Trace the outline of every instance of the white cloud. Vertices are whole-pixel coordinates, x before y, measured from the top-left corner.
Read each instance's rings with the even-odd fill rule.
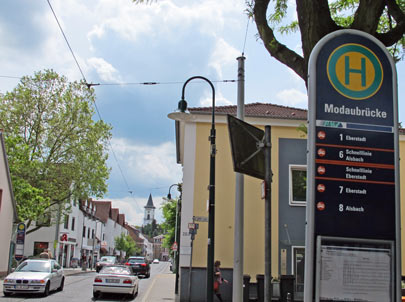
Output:
[[[216,92],[215,99],[215,106],[226,106],[233,105],[233,103],[229,100],[225,98],[221,91],[217,90]],[[211,90],[207,90],[204,92],[204,96],[200,99],[200,106],[203,107],[211,107],[212,105],[212,92]]]
[[[241,53],[229,44],[222,38],[218,38],[215,45],[215,48],[211,55],[209,66],[214,68],[219,78],[223,77],[222,69],[224,65],[235,64],[235,58],[239,56]]]
[[[289,106],[301,108],[307,108],[308,99],[307,94],[293,88],[294,89],[286,89],[281,91],[276,94],[276,96],[284,105]]]
[[[147,204],[148,198],[132,197],[124,197],[126,198],[114,199],[107,199],[112,202],[112,208],[118,208],[120,214],[125,214],[125,221],[131,225],[142,226],[143,222],[144,214],[144,206]],[[152,194],[153,203],[155,207],[155,218],[158,223],[162,223],[163,217],[161,208],[163,201],[164,203],[163,197],[159,196],[153,196]]]
[[[129,173],[128,180],[130,185],[134,183],[150,186],[156,186],[156,184],[161,184],[174,183],[178,182],[182,174],[181,167],[176,163],[175,144],[172,142],[163,142],[157,145],[136,144],[125,138],[113,138],[111,143],[113,147],[116,156],[121,165],[125,165],[125,169],[126,173]]]
[[[117,83],[122,82],[121,78],[118,73],[118,72],[111,64],[107,62],[102,58],[97,58],[93,57],[89,59],[88,60],[88,65],[96,70],[101,79],[107,82],[113,82]]]

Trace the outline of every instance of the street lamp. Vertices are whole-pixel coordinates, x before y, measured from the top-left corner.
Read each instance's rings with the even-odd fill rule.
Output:
[[[206,302],[213,302],[214,295],[213,291],[214,269],[214,250],[215,216],[215,156],[216,152],[215,139],[216,134],[215,131],[215,90],[213,85],[211,81],[204,77],[200,76],[195,76],[190,78],[184,83],[182,91],[182,97],[178,105],[178,110],[181,112],[185,112],[187,108],[187,103],[184,96],[185,92],[185,88],[188,83],[192,80],[196,79],[200,79],[206,81],[211,86],[212,90],[212,119],[210,137],[209,136],[210,144],[210,166],[209,189],[208,221],[208,236],[207,259],[207,274],[206,278],[207,282],[207,291]]]
[[[174,266],[176,270],[175,290],[175,294],[179,293],[178,292],[178,288],[179,268],[179,264],[178,253],[176,249],[174,252],[174,262],[175,260]],[[177,242],[179,228],[178,227],[178,218],[179,214],[178,213],[179,199],[177,199],[176,205],[176,209],[175,228],[175,237],[174,241],[177,245],[177,249],[179,249],[180,244],[181,243]],[[172,184],[169,188],[169,193],[168,191],[167,199],[170,201],[172,198],[170,191],[173,186],[177,186],[179,191],[179,188],[180,184]]]

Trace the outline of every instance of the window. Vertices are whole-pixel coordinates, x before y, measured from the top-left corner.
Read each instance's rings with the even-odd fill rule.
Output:
[[[87,238],[90,238],[90,228],[88,228],[87,233]]]
[[[64,229],[68,229],[69,219],[69,215],[65,215],[64,222]]]
[[[33,254],[34,256],[38,256],[39,254],[47,249],[48,249],[49,243],[47,242],[34,242],[34,249]]]
[[[102,237],[103,239],[102,238],[103,242],[105,239],[105,235],[104,232]]]
[[[2,194],[3,190],[1,188],[0,191],[0,212],[1,212],[2,198]]]
[[[92,238],[93,240],[95,235],[94,230],[92,230]]]
[[[306,172],[306,165],[290,165],[289,168],[289,204],[293,206],[305,206],[306,202],[306,179],[307,181]]]
[[[72,219],[71,230],[74,231],[75,225],[75,217],[72,217]]]
[[[86,228],[87,227],[83,226],[83,233],[82,237],[85,238],[86,236]]]

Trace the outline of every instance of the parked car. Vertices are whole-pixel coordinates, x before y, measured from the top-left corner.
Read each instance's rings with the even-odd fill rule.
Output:
[[[95,299],[100,298],[103,293],[111,293],[124,294],[129,295],[132,299],[135,298],[138,293],[139,289],[139,280],[130,267],[122,265],[109,265],[102,268],[95,278],[93,284],[93,296]]]
[[[152,263],[155,264],[159,264],[159,259],[154,259]]]
[[[96,271],[99,272],[104,266],[109,265],[117,264],[118,262],[117,257],[115,256],[102,256],[100,260],[96,263]]]
[[[146,278],[150,278],[150,265],[148,260],[144,257],[137,256],[133,256],[128,258],[127,262],[125,264],[126,266],[130,266],[135,274],[138,275],[142,275]]]
[[[7,297],[15,293],[40,293],[44,296],[48,296],[50,291],[55,290],[62,291],[64,287],[64,281],[65,279],[63,270],[57,261],[50,259],[29,259],[24,261],[16,268],[14,272],[10,274],[4,279],[3,288],[3,294]]]

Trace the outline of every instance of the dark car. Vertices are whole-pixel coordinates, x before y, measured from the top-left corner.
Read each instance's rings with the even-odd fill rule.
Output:
[[[96,263],[96,271],[99,272],[104,266],[109,265],[117,264],[118,262],[116,256],[102,256],[100,260]]]
[[[131,267],[135,275],[142,275],[146,278],[149,278],[150,276],[150,268],[149,261],[144,257],[129,257],[126,263],[124,264]]]

